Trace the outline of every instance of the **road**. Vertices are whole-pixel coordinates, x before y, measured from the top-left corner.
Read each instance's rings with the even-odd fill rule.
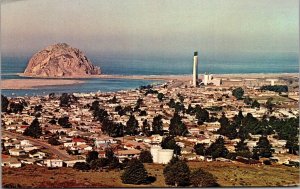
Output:
[[[9,136],[12,136],[17,138],[20,139],[24,140],[25,139],[31,141],[32,144],[35,145],[43,147],[47,149],[58,158],[64,160],[71,160],[75,158],[70,155],[64,150],[59,150],[57,146],[53,146],[43,141],[40,140],[42,139],[34,139],[30,137],[8,131],[3,131],[2,129],[2,137],[5,134]]]

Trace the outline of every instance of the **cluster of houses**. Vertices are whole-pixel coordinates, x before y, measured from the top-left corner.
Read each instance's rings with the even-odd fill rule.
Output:
[[[78,102],[73,104],[67,108],[60,108],[58,98],[40,97],[19,97],[12,100],[16,101],[20,98],[24,99],[28,104],[21,113],[17,114],[11,113],[2,113],[2,121],[4,125],[1,129],[21,135],[32,121],[35,117],[35,105],[42,105],[41,115],[38,119],[43,130],[43,136],[40,138],[46,142],[54,135],[58,135],[59,149],[65,151],[73,158],[63,160],[58,158],[53,158],[53,154],[49,154],[43,151],[42,147],[31,144],[28,140],[19,140],[8,136],[2,137],[2,141],[6,154],[2,153],[2,166],[19,167],[24,164],[34,164],[51,167],[73,166],[77,162],[85,161],[84,160],[89,151],[95,150],[99,152],[99,157],[105,157],[105,149],[109,147],[115,150],[115,154],[121,161],[134,157],[138,157],[141,151],[150,148],[161,143],[163,136],[157,135],[153,135],[149,137],[140,135],[136,136],[127,136],[119,138],[110,137],[102,133],[100,123],[94,120],[90,106],[96,99],[100,102],[100,106],[106,110],[113,121],[125,125],[129,118],[130,113],[120,116],[115,109],[118,106],[126,107],[127,106],[134,108],[138,99],[143,99],[139,109],[147,113],[142,115],[138,112],[132,112],[137,120],[141,129],[144,119],[151,125],[154,117],[158,115],[162,115],[163,129],[167,131],[172,117],[175,111],[174,108],[170,108],[167,104],[170,100],[180,101],[179,94],[183,97],[183,104],[187,110],[189,104],[193,107],[199,105],[204,108],[217,107],[221,107],[221,111],[208,110],[211,115],[219,119],[224,111],[227,118],[232,119],[241,109],[244,115],[251,113],[254,117],[261,118],[269,111],[263,106],[259,108],[252,108],[241,101],[236,100],[231,94],[232,86],[208,86],[195,88],[184,85],[177,87],[164,87],[172,84],[173,80],[163,85],[154,86],[153,89],[165,95],[161,101],[157,98],[157,94],[149,94],[145,96],[145,91],[137,89],[124,91],[103,93],[92,93],[84,94],[75,92],[74,96],[78,97]],[[176,137],[177,143],[182,149],[182,157],[189,161],[213,160],[210,158],[196,155],[194,151],[193,146],[198,143],[209,145],[215,141],[220,135],[214,133],[220,128],[220,122],[205,122],[200,127],[195,116],[181,113],[182,119],[189,131],[189,135],[184,137]],[[273,110],[272,114],[277,117],[295,117],[299,115],[298,100],[287,98],[280,102],[281,107]],[[285,155],[288,149],[284,148],[286,141],[282,140],[278,140],[275,136],[269,135],[269,140],[275,151],[274,158],[283,163],[296,158]],[[265,104],[267,97],[278,97],[278,93],[257,90],[253,87],[246,87],[244,95],[253,98],[257,98],[259,103]],[[57,124],[51,124],[49,121],[66,116],[69,117],[69,121],[73,126],[70,128],[64,128]],[[224,136],[226,148],[231,152],[234,152],[234,146],[239,141],[238,139],[230,140]],[[258,135],[252,135],[250,140],[245,141],[250,149],[255,146],[260,136]],[[117,103],[108,102],[114,95],[117,99]],[[218,161],[229,161],[219,157]]]

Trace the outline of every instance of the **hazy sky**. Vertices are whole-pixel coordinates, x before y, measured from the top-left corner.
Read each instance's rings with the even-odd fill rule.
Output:
[[[199,50],[200,54],[213,55],[225,54],[232,55],[243,53],[299,53],[299,7],[298,0],[191,0],[187,1],[181,0],[32,0],[10,1],[6,0],[1,6],[1,41],[2,55],[29,55],[51,44],[59,42],[65,42],[91,55],[113,55],[118,54],[134,56],[161,56],[177,56],[193,54],[193,50]]]

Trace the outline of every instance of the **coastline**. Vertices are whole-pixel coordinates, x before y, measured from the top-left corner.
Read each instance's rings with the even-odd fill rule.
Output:
[[[37,87],[55,86],[66,85],[71,85],[80,84],[84,83],[84,81],[76,80],[72,80],[54,79],[7,79],[1,81],[1,89],[15,90],[20,89],[33,89]]]
[[[142,80],[165,81],[169,81],[174,80],[187,81],[191,80],[192,75],[112,75],[106,74],[85,76],[63,77],[40,77],[26,76],[22,73],[17,73],[15,74],[24,77],[24,79],[6,79],[1,81],[1,89],[8,89],[12,90],[23,89],[32,89],[38,87],[57,86],[70,85],[81,84],[86,82],[78,79],[92,79],[90,78],[97,79],[119,79],[138,80]],[[239,74],[213,74],[214,78],[229,79],[247,78],[252,79],[276,79],[284,77],[293,77],[299,78],[299,73],[241,73]],[[204,75],[202,74],[199,78],[200,78]],[[31,79],[25,79],[29,77]]]

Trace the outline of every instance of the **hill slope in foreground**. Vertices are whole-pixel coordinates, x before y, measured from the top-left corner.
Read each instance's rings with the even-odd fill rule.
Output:
[[[120,177],[122,171],[113,171],[105,172],[95,171],[83,172],[70,168],[49,169],[45,167],[43,167],[28,165],[22,168],[14,169],[5,167],[2,171],[2,180],[3,186],[35,187],[49,187],[47,188],[56,187],[167,187],[164,181],[163,170],[164,166],[155,164],[145,164],[145,167],[151,176],[156,176],[156,181],[149,185],[132,185],[122,184]],[[249,165],[238,163],[236,164],[224,162],[189,162],[188,165],[192,168],[203,168],[216,176],[218,184],[222,187],[243,186],[282,186],[299,185],[299,169],[297,168],[280,165],[265,166]]]
[[[78,49],[72,47],[65,43],[57,43],[59,44],[51,45],[44,49],[33,55],[28,64],[24,72],[24,76],[43,77],[49,77],[80,76],[95,75],[99,75],[101,72],[100,68],[93,65],[89,59],[85,56],[83,52]]]

